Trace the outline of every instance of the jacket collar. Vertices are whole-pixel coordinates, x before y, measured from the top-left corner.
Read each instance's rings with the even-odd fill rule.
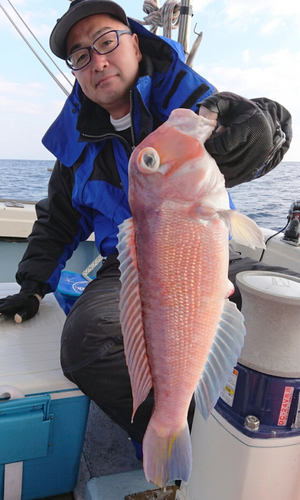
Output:
[[[104,135],[109,134],[115,133],[114,127],[111,125],[109,113],[104,109],[89,99],[85,96],[83,96],[77,122],[77,129],[80,134],[80,141],[84,141],[91,140]]]

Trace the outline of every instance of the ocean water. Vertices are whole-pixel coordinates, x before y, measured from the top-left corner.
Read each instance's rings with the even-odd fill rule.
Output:
[[[275,169],[264,176],[247,183],[242,184],[230,189],[229,191],[235,204],[237,210],[248,216],[256,222],[259,226],[268,228],[279,231],[286,225],[288,212],[292,202],[296,200],[300,200],[300,162],[281,162]]]
[[[234,187],[229,190],[237,210],[252,218],[258,225],[279,231],[285,226],[289,209],[292,202],[300,199],[300,162],[283,162],[271,172],[262,178]],[[54,161],[8,160],[0,160],[0,199],[5,199],[37,201],[47,196],[47,187]]]
[[[51,172],[50,170],[54,167],[54,161],[22,160],[0,160],[0,199],[12,199],[18,201],[38,201],[43,198],[47,197],[47,187]]]

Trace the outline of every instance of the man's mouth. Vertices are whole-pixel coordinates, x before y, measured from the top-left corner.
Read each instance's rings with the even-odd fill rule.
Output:
[[[112,80],[115,76],[116,75],[108,75],[100,79],[96,85],[96,86],[101,88],[102,87],[104,86]]]

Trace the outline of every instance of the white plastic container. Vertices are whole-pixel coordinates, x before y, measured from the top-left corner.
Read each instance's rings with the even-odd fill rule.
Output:
[[[206,423],[196,409],[192,432],[193,464],[191,476],[187,485],[183,484],[177,493],[176,500],[300,500],[300,436],[283,439],[252,439],[239,432],[214,409]]]
[[[283,274],[264,271],[247,271],[237,274],[236,281],[242,295],[242,312],[245,318],[246,336],[239,363],[260,372],[276,376],[288,378],[300,378],[300,278]]]
[[[60,367],[60,336],[65,319],[65,315],[59,306],[53,294],[49,294],[42,300],[39,313],[33,318],[21,324],[17,324],[10,318],[0,315],[0,500],[28,500],[52,496],[72,491],[76,484],[89,407],[89,399],[80,392],[77,387],[65,378]],[[15,283],[0,284],[0,297],[19,292],[19,288]]]

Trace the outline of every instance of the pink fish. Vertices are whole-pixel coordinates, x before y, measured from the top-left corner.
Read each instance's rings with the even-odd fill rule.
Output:
[[[228,279],[228,231],[239,241],[250,246],[264,246],[262,233],[253,221],[229,208],[229,202],[223,176],[203,145],[216,125],[215,121],[206,119],[189,110],[178,109],[172,112],[168,121],[146,138],[133,152],[129,165],[129,200],[132,216],[119,227],[119,242],[118,246],[122,285],[120,305],[120,313],[126,356],[133,393],[133,415],[154,387],[154,409],[143,440],[144,470],[147,480],[163,488],[171,478],[188,481],[192,465],[190,436],[187,421],[187,413],[194,391],[197,406],[206,419],[214,406],[232,371],[242,348],[245,332],[242,315],[228,298],[234,287]]]

